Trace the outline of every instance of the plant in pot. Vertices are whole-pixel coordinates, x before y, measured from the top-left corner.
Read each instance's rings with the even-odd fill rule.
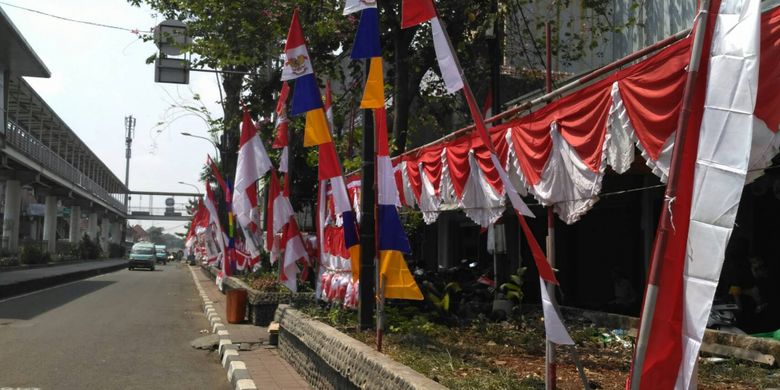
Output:
[[[523,287],[523,276],[527,268],[519,266],[515,274],[510,275],[510,281],[502,284],[499,288],[493,303],[493,316],[502,319],[504,319],[511,315],[515,315],[520,313],[523,296],[522,285]]]
[[[249,284],[251,288],[248,303],[248,317],[253,324],[259,326],[266,326],[273,320],[275,312],[280,302],[289,294],[284,293],[289,291],[278,282],[278,277],[272,273],[262,273],[254,277]]]

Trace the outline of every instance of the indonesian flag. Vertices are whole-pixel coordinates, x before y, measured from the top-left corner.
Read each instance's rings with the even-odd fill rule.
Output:
[[[222,257],[222,264],[221,269],[218,273],[216,280],[216,283],[221,291],[223,278],[230,275],[230,268],[227,264],[229,259],[226,249],[224,233],[218,216],[215,197],[210,185],[206,182],[206,197],[204,201],[204,205],[209,213],[209,226],[215,230],[216,240],[218,246]]]
[[[241,134],[232,200],[232,209],[239,223],[249,237],[246,237],[245,244],[253,258],[259,256],[259,249],[254,241],[253,232],[257,230],[257,187],[256,182],[271,169],[271,161],[260,138],[247,110],[244,110]]]
[[[289,87],[287,82],[285,81],[282,86],[276,109],[276,135],[271,148],[278,149],[282,149],[280,160],[279,172],[288,172],[289,142],[289,137],[288,133],[289,129],[289,119],[287,115],[286,103],[289,95]]]
[[[332,95],[331,84],[330,80],[326,80],[325,97],[325,101],[324,105],[325,113],[331,133],[333,133],[334,127],[334,116],[332,104]]]
[[[269,219],[270,229],[268,233],[271,241],[273,241],[276,234],[281,233],[280,249],[284,250],[283,260],[279,267],[280,273],[280,280],[293,292],[297,291],[296,279],[298,272],[297,261],[302,258],[308,263],[308,256],[304,247],[302,237],[298,229],[293,209],[289,199],[279,185],[275,172],[272,172],[271,185],[269,189]]]
[[[446,34],[441,22],[437,16],[436,10],[432,0],[402,0],[402,20],[401,24],[402,28],[407,28],[415,26],[430,20],[432,30],[434,47],[441,74],[448,92],[453,93],[463,88],[464,84],[462,76],[457,64],[456,56],[449,44],[445,34]]]
[[[205,207],[202,199],[199,199],[196,211],[193,215],[188,232],[185,238],[185,249],[188,256],[194,253],[193,250],[197,240],[197,232],[199,228],[204,228],[208,226],[209,214]]]
[[[694,373],[701,343],[723,262],[726,247],[733,227],[746,177],[751,146],[758,79],[758,63],[760,35],[760,0],[723,0],[713,1],[710,12],[717,12],[717,18],[711,17],[705,40],[700,73],[693,95],[692,110],[681,160],[677,196],[671,204],[673,226],[663,256],[656,307],[649,332],[650,337],[643,367],[634,367],[641,370],[641,389],[687,389],[696,387]]]
[[[492,87],[489,87],[486,96],[485,100],[483,104],[482,109],[483,117],[485,118],[489,118],[493,116],[493,110],[492,112],[493,102],[493,91]]]
[[[228,201],[231,199],[230,191],[225,181],[216,164],[212,158],[207,154],[207,164],[210,168],[225,196],[225,200]]]

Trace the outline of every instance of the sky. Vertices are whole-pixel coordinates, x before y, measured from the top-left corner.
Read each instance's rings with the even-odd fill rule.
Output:
[[[195,188],[177,183],[181,181],[195,184],[202,193],[203,185],[197,181],[207,153],[214,154],[214,147],[205,140],[181,136],[182,131],[207,137],[207,124],[196,116],[181,116],[186,112],[171,105],[192,104],[192,95],[197,93],[215,119],[224,114],[218,102],[220,94],[216,74],[191,71],[189,85],[159,84],[154,82],[154,66],[145,64],[145,60],[158,50],[152,42],[144,42],[132,32],[66,21],[9,6],[11,4],[58,16],[145,31],[149,30],[163,20],[147,7],[132,7],[124,0],[0,0],[0,6],[50,71],[51,78],[25,78],[59,116],[111,170],[120,180],[124,179],[125,166],[124,117],[131,114],[137,119],[136,133],[132,146],[129,186],[134,191],[194,192]],[[130,220],[132,224],[138,223],[145,227],[154,225],[164,227],[167,232],[184,232],[184,222],[157,222]],[[130,206],[149,205],[148,198],[134,196]],[[154,206],[163,206],[159,197]]]

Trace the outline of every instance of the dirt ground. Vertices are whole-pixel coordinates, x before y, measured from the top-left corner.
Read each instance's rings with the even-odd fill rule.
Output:
[[[444,326],[411,311],[399,312],[390,311],[383,349],[385,354],[452,389],[544,389],[544,332],[542,314],[537,311],[526,312],[522,318],[502,322],[475,321],[457,326]],[[566,322],[570,333],[577,344],[576,350],[592,389],[624,389],[629,372],[634,340],[618,329],[613,330],[595,327],[586,320],[567,318]],[[707,390],[724,389],[760,389],[780,387],[780,370],[733,359],[718,359],[715,363],[703,355],[699,368],[699,388]],[[557,351],[557,388],[562,389],[582,389],[583,385],[573,360],[571,348],[558,346]],[[355,331],[354,313],[315,311],[309,313],[371,346],[375,346],[375,333]]]

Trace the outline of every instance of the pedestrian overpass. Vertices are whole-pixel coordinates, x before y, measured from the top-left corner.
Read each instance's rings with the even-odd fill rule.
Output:
[[[49,106],[22,77],[50,77],[50,72],[0,8],[0,198],[2,217],[2,248],[17,252],[21,241],[43,242],[44,249],[54,254],[58,239],[76,243],[85,233],[93,239],[99,237],[105,251],[110,243],[120,244],[124,238],[127,219],[184,221],[189,219],[186,206],[188,200],[201,195],[190,193],[131,192],[123,183]],[[132,201],[142,199],[147,203],[136,204]]]

